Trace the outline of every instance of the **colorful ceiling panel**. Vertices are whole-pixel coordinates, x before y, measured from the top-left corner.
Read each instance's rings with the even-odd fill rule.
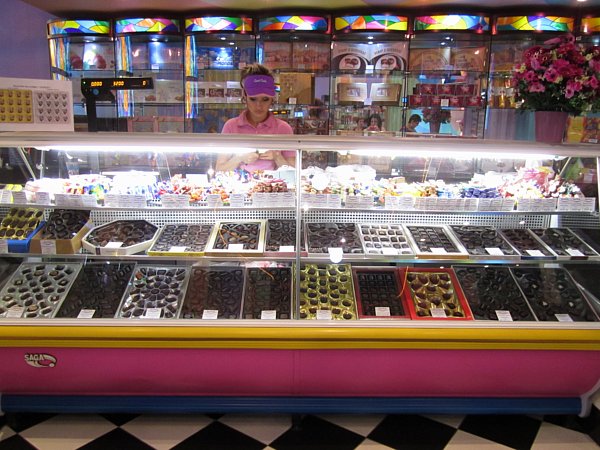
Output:
[[[600,17],[587,17],[582,19],[581,24],[581,31],[584,33],[600,33]]]
[[[85,34],[96,35],[110,34],[110,21],[84,20],[60,20],[58,21],[50,22],[48,25],[48,32],[49,36],[60,35]]]
[[[227,31],[234,32],[247,33],[252,31],[253,19],[248,17],[199,17],[197,18],[190,18],[185,20],[185,32],[222,32]]]
[[[415,18],[414,27],[414,31],[429,31],[438,30],[459,31],[463,30],[478,31],[489,31],[489,17],[484,16],[462,15],[436,15],[434,16],[420,16]]]
[[[547,16],[520,16],[498,17],[496,24],[496,31],[540,31],[563,32],[572,32],[574,25],[574,19],[569,17]]]
[[[271,17],[261,18],[259,22],[259,31],[283,31],[287,30],[308,31],[319,31],[326,32],[329,28],[327,18],[322,16],[277,16],[275,17]]]
[[[364,15],[360,16],[343,16],[335,18],[335,31],[342,31],[369,30],[376,31],[406,31],[408,28],[408,18],[403,16],[385,15]]]
[[[179,20],[175,19],[157,18],[130,18],[126,19],[118,19],[115,24],[117,34],[126,33],[169,33],[180,32]]]

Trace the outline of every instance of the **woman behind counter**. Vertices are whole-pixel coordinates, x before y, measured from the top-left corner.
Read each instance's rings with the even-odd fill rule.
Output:
[[[253,64],[243,69],[240,83],[242,87],[242,102],[246,104],[246,109],[237,117],[230,119],[225,123],[221,134],[294,134],[291,126],[282,120],[275,118],[273,113],[268,110],[274,102],[275,94],[275,85],[273,76],[267,68],[259,64]],[[284,165],[295,166],[295,151],[280,151],[270,150],[263,153],[251,153],[231,155],[224,154],[218,157],[216,165],[216,171],[229,171],[241,168],[250,172],[258,170],[273,170]]]

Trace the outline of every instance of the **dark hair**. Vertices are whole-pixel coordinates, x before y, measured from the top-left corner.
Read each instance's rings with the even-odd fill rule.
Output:
[[[376,119],[377,123],[377,125],[380,129],[382,126],[382,120],[379,114],[373,114],[368,118],[368,122],[367,126],[370,126],[370,123],[372,119]]]
[[[415,122],[420,123],[422,120],[421,116],[418,114],[414,114],[409,117],[408,122],[410,122],[417,121]]]

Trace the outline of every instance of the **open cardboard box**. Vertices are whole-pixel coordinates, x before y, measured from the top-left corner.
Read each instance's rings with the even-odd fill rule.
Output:
[[[73,254],[78,253],[82,246],[81,242],[83,238],[93,227],[93,221],[88,220],[77,233],[70,239],[41,239],[41,237],[43,228],[38,231],[31,240],[29,251],[31,253],[42,253],[42,247],[43,249],[42,241],[53,241],[55,245],[56,250],[54,254]]]

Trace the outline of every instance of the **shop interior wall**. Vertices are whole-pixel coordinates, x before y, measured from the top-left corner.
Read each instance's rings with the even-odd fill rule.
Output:
[[[0,77],[10,77],[46,79],[50,79],[49,62],[49,53],[46,34],[46,24],[53,16],[20,0],[2,0],[1,5],[2,20],[3,26],[0,27]]]

